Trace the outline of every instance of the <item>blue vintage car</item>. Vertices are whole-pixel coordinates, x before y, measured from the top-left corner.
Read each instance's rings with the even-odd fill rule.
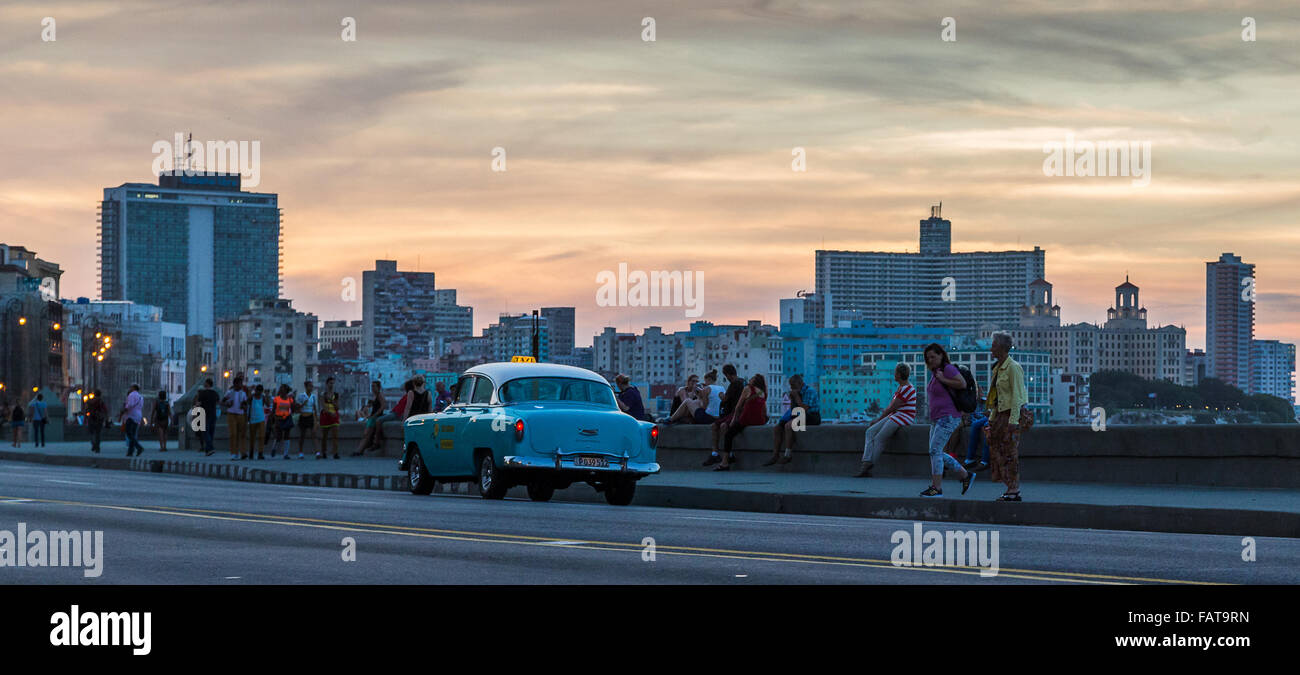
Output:
[[[637,480],[660,471],[656,456],[657,427],[621,412],[609,383],[598,375],[582,368],[542,363],[490,363],[471,368],[460,377],[455,401],[441,412],[410,416],[404,423],[404,452],[398,467],[408,474],[409,489],[416,494],[429,494],[437,481],[475,480],[484,499],[501,499],[512,486],[525,485],[532,501],[548,501],[556,489],[564,489],[576,482],[585,482],[604,494],[610,505],[627,505],[632,501]]]

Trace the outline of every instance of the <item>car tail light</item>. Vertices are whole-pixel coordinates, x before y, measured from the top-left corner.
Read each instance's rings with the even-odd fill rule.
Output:
[[[522,441],[524,432],[524,423],[522,419],[517,419],[514,426],[515,435],[516,441]]]
[[[651,447],[656,447],[659,434],[659,430],[657,426],[651,428],[650,435],[650,443]]]

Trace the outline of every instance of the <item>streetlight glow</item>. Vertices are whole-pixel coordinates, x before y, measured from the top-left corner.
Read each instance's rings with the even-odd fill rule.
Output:
[[[19,325],[25,325],[27,321],[28,320],[24,317],[20,317],[19,320]]]

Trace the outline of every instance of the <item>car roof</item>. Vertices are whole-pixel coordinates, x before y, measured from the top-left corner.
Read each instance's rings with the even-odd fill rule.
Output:
[[[594,372],[580,367],[547,363],[501,362],[478,365],[466,370],[464,374],[482,374],[487,376],[498,385],[506,381],[523,377],[562,377],[580,379],[608,384],[607,380]]]

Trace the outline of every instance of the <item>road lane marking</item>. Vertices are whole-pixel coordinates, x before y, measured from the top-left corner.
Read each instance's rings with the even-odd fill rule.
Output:
[[[362,504],[366,504],[377,505],[382,503],[380,502],[342,499],[335,499],[312,497],[295,497],[291,496],[286,499],[317,501]]]
[[[709,520],[748,523],[767,523],[788,525],[803,526],[846,527],[861,526],[864,524],[844,524],[818,523],[790,521],[751,519],[721,518],[713,517],[675,516],[678,518],[686,519]]]
[[[558,546],[571,547],[585,544],[587,542],[580,541],[559,540],[553,541],[544,542],[544,545],[553,546]]]
[[[236,522],[262,523],[343,531],[394,535],[444,540],[572,548],[585,551],[598,550],[641,553],[645,548],[639,543],[592,541],[581,541],[576,544],[560,545],[553,538],[527,535],[464,531],[330,520],[301,517],[163,506],[128,506],[33,498],[34,502]],[[973,575],[981,575],[981,568],[974,566],[898,566],[887,560],[810,554],[782,553],[665,545],[657,545],[656,552],[668,555],[864,567]],[[1215,582],[1209,582],[1000,567],[998,577],[1094,584],[1156,583],[1198,585],[1226,585]],[[0,500],[15,498],[0,496]]]
[[[24,499],[18,498],[20,499],[8,499],[0,500],[0,503],[29,503],[33,500],[28,499]]]
[[[59,479],[44,479],[45,482],[65,484],[73,485],[90,486],[94,486],[95,484],[90,482],[74,481],[65,480]]]

